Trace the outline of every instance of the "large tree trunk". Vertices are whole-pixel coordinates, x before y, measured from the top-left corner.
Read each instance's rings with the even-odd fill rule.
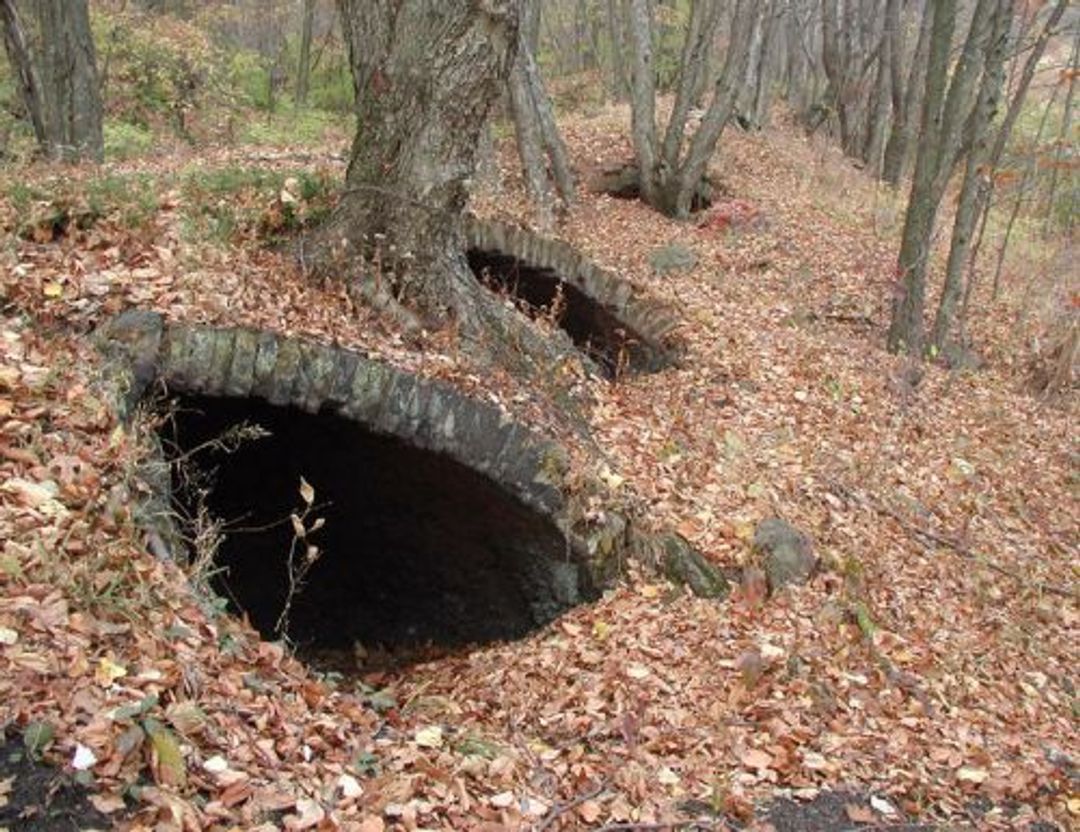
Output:
[[[101,161],[103,155],[102,106],[87,0],[33,0],[27,4],[35,20],[41,44],[39,54],[33,55],[28,47],[26,35],[13,0],[0,0],[0,15],[3,19],[6,48],[19,81],[20,92],[32,122],[40,149],[48,158],[72,161],[85,158]]]
[[[323,271],[344,277],[369,305],[397,319],[409,331],[455,324],[472,352],[520,368],[530,366],[530,359],[555,360],[564,350],[539,335],[521,315],[509,310],[471,275],[465,259],[465,241],[460,216],[467,202],[467,185],[476,172],[479,140],[490,110],[507,79],[518,39],[518,3],[506,0],[338,0],[356,92],[357,127],[342,200],[316,242],[316,260]]]

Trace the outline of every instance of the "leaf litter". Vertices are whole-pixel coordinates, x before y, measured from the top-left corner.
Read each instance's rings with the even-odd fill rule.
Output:
[[[851,822],[895,821],[895,813],[969,823],[988,829],[1077,820],[1077,616],[1074,397],[1051,407],[1024,393],[1014,294],[972,323],[990,366],[976,375],[927,366],[919,378],[882,348],[898,220],[890,199],[831,152],[784,129],[727,138],[714,168],[735,202],[694,224],[673,223],[632,202],[585,193],[557,233],[599,262],[682,310],[686,357],[679,368],[616,382],[576,380],[592,434],[606,455],[606,476],[645,508],[652,523],[679,531],[717,563],[752,577],[725,602],[699,600],[636,571],[592,606],[578,608],[530,638],[365,677],[366,686],[330,683],[193,594],[179,568],[152,559],[134,518],[140,437],[117,426],[95,386],[92,328],[125,307],[155,308],[172,319],[257,327],[348,345],[414,372],[447,379],[575,445],[556,408],[529,384],[472,366],[445,333],[410,342],[252,235],[217,245],[190,240],[182,228],[183,193],[173,193],[135,230],[108,214],[87,228],[21,237],[3,252],[0,337],[0,723],[50,760],[90,776],[97,808],[132,828],[427,829],[575,828],[724,818],[767,825],[754,807],[783,794],[805,802],[842,785],[876,796],[851,808]],[[765,599],[749,543],[756,521],[776,514],[811,532],[827,568],[807,586]],[[620,162],[628,152],[621,110],[567,122],[567,138],[583,169]],[[528,223],[529,213],[509,149],[502,150],[504,190],[474,195],[474,210]],[[662,278],[648,267],[649,251],[676,241],[696,249],[698,264]],[[175,177],[190,160],[128,163],[121,170]],[[206,151],[196,163],[209,168],[243,162],[239,151]],[[0,217],[10,231],[21,219],[6,201]]]

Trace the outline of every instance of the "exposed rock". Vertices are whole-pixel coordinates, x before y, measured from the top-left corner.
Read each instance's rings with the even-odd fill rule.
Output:
[[[762,555],[770,592],[775,592],[786,585],[804,583],[815,573],[818,562],[813,550],[813,541],[809,536],[780,518],[768,518],[760,523],[755,531],[753,542],[754,549]]]
[[[665,275],[678,271],[690,270],[696,266],[699,258],[696,252],[688,246],[678,243],[674,243],[653,250],[648,256],[649,263],[656,274]]]
[[[594,187],[596,191],[621,199],[637,199],[640,195],[640,171],[635,165],[623,165],[618,167],[604,170],[597,178]]]
[[[698,596],[709,598],[726,596],[730,589],[729,583],[723,574],[681,536],[671,532],[658,538],[661,560],[660,566],[665,576],[675,583],[687,586]]]

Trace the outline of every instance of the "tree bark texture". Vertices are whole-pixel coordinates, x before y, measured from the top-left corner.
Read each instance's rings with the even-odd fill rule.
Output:
[[[565,205],[571,205],[575,198],[575,186],[567,152],[556,122],[552,106],[536,61],[533,40],[529,35],[529,27],[523,26],[520,31],[517,52],[508,83],[509,94],[519,153],[527,188],[536,206],[540,226],[547,230],[552,222],[552,186]],[[535,29],[539,29],[539,0],[524,0],[522,11],[524,22],[535,21]],[[549,182],[548,163],[550,163],[551,177]]]
[[[893,314],[887,341],[890,350],[922,355],[925,344],[924,320],[927,272],[934,224],[941,199],[959,157],[963,136],[974,105],[978,82],[982,74],[999,0],[978,0],[961,54],[945,92],[948,56],[956,15],[956,0],[943,0],[935,4],[923,115],[914,180],[906,216],[897,270],[901,283],[894,301]]]
[[[454,324],[472,353],[523,368],[565,356],[566,348],[538,333],[523,316],[508,308],[473,277],[465,259],[466,244],[461,216],[477,166],[479,140],[490,110],[507,80],[517,46],[519,4],[506,0],[338,0],[356,92],[357,128],[341,202],[316,241],[316,258],[322,272],[339,272],[370,306],[394,318],[408,331]]]
[[[920,23],[918,36],[900,106],[894,109],[893,123],[886,146],[883,164],[883,179],[893,185],[898,185],[909,169],[911,156],[912,140],[920,128],[918,117],[924,87],[933,16],[928,10],[924,10]],[[895,57],[899,63],[899,51]]]
[[[31,122],[36,139],[43,147],[46,140],[41,83],[28,44],[25,30],[14,0],[0,0],[0,15],[3,25],[5,50],[17,82],[21,100]]]
[[[5,32],[5,45],[19,81],[20,92],[32,122],[40,149],[47,158],[71,161],[85,158],[100,162],[103,156],[103,108],[98,79],[95,52],[86,0],[32,0],[26,4],[35,22],[40,44],[35,54],[29,47],[25,29],[13,0],[1,0],[0,6]]]
[[[924,338],[923,312],[925,303],[927,261],[931,236],[938,205],[931,197],[934,179],[941,156],[940,135],[942,105],[945,95],[949,54],[956,15],[956,0],[942,0],[927,4],[924,14],[932,18],[921,123],[913,182],[906,213],[897,267],[898,284],[893,302],[891,322],[887,338],[889,351],[921,355]]]
[[[975,108],[971,117],[972,145],[966,156],[964,174],[955,215],[944,281],[932,332],[932,346],[939,351],[945,347],[950,334],[957,305],[962,293],[963,268],[968,256],[978,218],[979,190],[987,187],[986,166],[990,151],[990,129],[992,120],[999,107],[1003,84],[1012,0],[998,0],[992,27],[992,34]]]
[[[867,133],[867,143],[864,155],[869,170],[876,178],[881,173],[886,136],[890,115],[895,108],[896,97],[893,85],[896,77],[894,52],[898,37],[900,0],[887,0],[883,28],[880,40],[877,72],[871,117]]]
[[[723,68],[716,81],[706,110],[698,127],[687,143],[685,137],[687,122],[696,89],[707,68],[707,57],[719,16],[717,0],[695,0],[691,3],[689,27],[682,54],[674,106],[662,142],[659,136],[655,108],[656,84],[653,54],[653,10],[651,0],[623,0],[630,42],[632,139],[641,180],[640,189],[644,200],[665,215],[680,218],[688,216],[715,148],[734,111],[746,72],[753,32],[761,11],[760,5],[752,0],[738,0],[734,11],[730,37]]]

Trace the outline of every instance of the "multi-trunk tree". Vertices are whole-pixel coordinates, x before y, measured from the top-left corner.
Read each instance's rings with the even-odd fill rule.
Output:
[[[898,279],[887,342],[890,351],[921,355],[927,346],[924,321],[929,263],[935,219],[949,180],[962,154],[966,131],[970,129],[981,78],[994,69],[987,66],[991,43],[1003,27],[998,27],[999,14],[1008,14],[1012,7],[1010,0],[977,0],[962,50],[950,77],[948,73],[953,34],[957,17],[957,0],[941,0],[927,5],[925,13],[933,16],[920,131],[913,180],[905,220],[897,266]]]
[[[0,0],[5,49],[17,80],[19,93],[42,154],[48,158],[71,161],[83,158],[100,161],[103,155],[102,106],[87,0],[8,0]]]
[[[898,285],[888,337],[889,349],[917,354],[941,352],[953,343],[961,301],[966,305],[973,284],[963,277],[970,267],[977,226],[989,208],[994,176],[1012,129],[1019,116],[1035,70],[1068,5],[1068,0],[1058,0],[1046,9],[1045,22],[1027,49],[1027,56],[1008,105],[997,127],[1005,81],[1005,65],[1009,54],[1020,46],[1010,39],[1014,8],[1013,0],[976,0],[962,50],[949,76],[949,54],[957,13],[956,0],[928,4],[926,14],[931,17],[922,119],[913,178],[897,267]],[[935,219],[949,182],[962,163],[963,168],[940,295],[931,331],[926,333],[926,304]]]
[[[723,132],[734,113],[747,69],[756,22],[761,13],[761,5],[753,0],[738,0],[734,5],[727,48],[721,70],[710,86],[709,56],[714,44],[723,6],[718,0],[691,0],[689,18],[676,81],[673,108],[662,134],[656,116],[656,68],[654,60],[654,4],[649,0],[624,0],[630,69],[632,137],[643,200],[666,215],[683,219],[690,214],[708,165]],[[696,130],[687,138],[690,116],[704,88],[710,87],[708,101]]]

